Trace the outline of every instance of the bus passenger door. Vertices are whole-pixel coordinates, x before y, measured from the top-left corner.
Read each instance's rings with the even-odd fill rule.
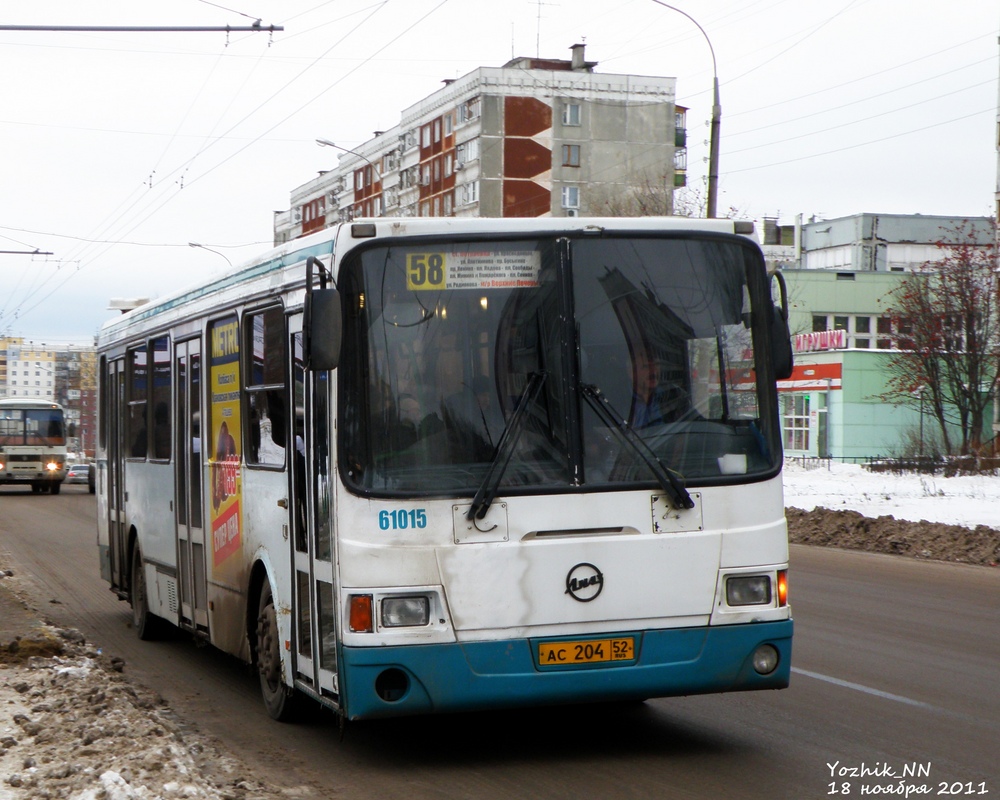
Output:
[[[201,339],[193,339],[175,344],[175,370],[177,389],[177,402],[175,406],[175,462],[177,559],[179,574],[182,627],[207,633],[208,629],[206,544],[203,520],[203,486],[201,390],[202,383]]]
[[[120,358],[107,361],[106,383],[108,398],[104,406],[107,441],[108,520],[110,581],[112,589],[121,597],[127,596],[128,576],[127,530],[125,516],[124,460],[125,456],[125,417],[127,413],[125,402],[125,360]]]
[[[329,701],[339,700],[339,685],[337,673],[337,642],[333,564],[329,437],[329,373],[304,371],[301,315],[290,318],[290,371],[295,413],[294,424],[295,447],[291,471],[293,561],[295,572],[296,677]]]

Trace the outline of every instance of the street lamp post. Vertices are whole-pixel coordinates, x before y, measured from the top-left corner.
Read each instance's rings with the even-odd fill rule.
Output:
[[[708,190],[706,205],[706,217],[711,218],[716,218],[719,163],[719,142],[721,123],[721,107],[717,69],[715,53],[710,39],[700,24],[692,17],[682,10],[659,0],[652,0],[657,4],[680,13],[692,22],[703,35],[709,47],[712,59],[713,69],[713,99],[712,114],[710,126],[710,140]]]
[[[316,139],[315,141],[318,146],[331,147],[355,156],[361,159],[369,165],[372,169],[372,177],[373,183],[380,179],[379,171],[377,167],[373,162],[363,155],[351,149],[343,147],[327,139]],[[381,200],[379,203],[379,212],[378,216],[382,216]]]
[[[233,266],[232,261],[224,254],[206,246],[202,244],[198,243],[188,242],[189,246],[193,248],[197,248],[207,250],[205,251],[211,252],[225,259],[231,268]]]
[[[353,155],[363,160],[371,166],[376,176],[378,175],[378,170],[375,164],[366,157],[352,149],[346,148],[326,139],[315,139],[316,145],[334,148]]]

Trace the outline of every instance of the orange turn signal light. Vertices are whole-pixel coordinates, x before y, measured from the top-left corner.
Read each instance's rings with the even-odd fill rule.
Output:
[[[788,605],[788,585],[787,570],[780,570],[777,574],[777,592],[778,606],[780,607]]]
[[[371,595],[349,595],[349,627],[351,632],[373,632],[373,601]]]

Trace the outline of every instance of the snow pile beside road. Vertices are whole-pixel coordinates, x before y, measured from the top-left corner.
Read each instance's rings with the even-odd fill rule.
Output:
[[[988,475],[946,477],[930,475],[881,473],[864,470],[861,465],[835,463],[807,468],[792,460],[786,464],[784,472],[785,506],[809,511],[819,507],[837,511],[856,511],[867,517],[892,516],[901,520],[934,522],[973,527],[979,525],[997,527],[1000,504],[1000,477]]]
[[[122,661],[113,661],[85,643],[79,632],[50,630],[36,640],[11,642],[0,651],[0,800],[154,800],[180,798],[199,800],[243,800],[277,798],[282,794],[246,777],[246,769],[174,717],[156,694],[132,684],[122,673]]]

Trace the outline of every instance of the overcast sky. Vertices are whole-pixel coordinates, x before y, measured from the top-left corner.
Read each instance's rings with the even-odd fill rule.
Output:
[[[351,148],[398,123],[401,110],[478,66],[500,66],[516,54],[569,59],[571,45],[583,41],[599,72],[676,76],[678,104],[688,106],[689,185],[704,187],[713,65],[707,39],[684,15],[646,0],[200,0],[42,0],[1,6],[0,25],[251,25],[284,25],[281,33],[73,33],[0,31],[0,250],[51,250],[52,256],[0,255],[0,333],[43,342],[87,341],[113,312],[106,311],[110,297],[162,296],[240,263],[271,246],[273,211],[288,208],[290,191],[337,163],[337,151],[314,144],[321,137]],[[906,0],[674,0],[673,4],[697,19],[715,49],[722,104],[719,214],[733,207],[743,217],[828,218],[866,212],[977,216],[992,214],[997,171],[996,136],[1000,10],[992,0],[967,0],[933,7]]]

